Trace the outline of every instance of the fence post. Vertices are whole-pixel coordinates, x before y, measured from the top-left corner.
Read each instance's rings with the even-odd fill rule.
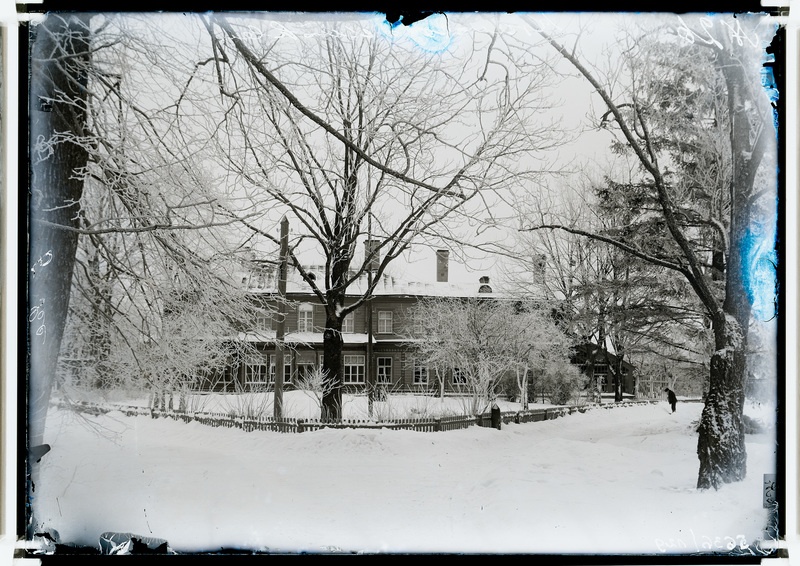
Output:
[[[501,423],[502,421],[501,416],[501,412],[499,407],[495,402],[491,408],[491,426],[499,430],[501,429]]]
[[[438,417],[434,419],[434,431],[436,432],[440,432],[441,430],[441,419],[442,418]]]
[[[298,419],[297,422],[297,432],[300,433],[304,432],[304,419]]]

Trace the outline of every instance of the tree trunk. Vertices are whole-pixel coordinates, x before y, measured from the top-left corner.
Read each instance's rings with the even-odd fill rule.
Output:
[[[522,403],[522,409],[526,411],[529,407],[528,394],[528,372],[526,368],[522,377],[522,382],[520,390],[520,395]]]
[[[741,345],[742,337],[736,328],[728,328],[737,324],[728,324],[715,334],[719,335],[716,353],[711,358],[710,384],[701,418],[697,451],[700,463],[697,487],[701,489],[713,488],[717,489],[726,483],[740,481],[746,477],[746,455],[743,417],[744,395],[745,354]]]
[[[725,298],[721,311],[714,315],[715,352],[711,360],[709,389],[701,418],[697,451],[700,462],[697,486],[702,489],[713,488],[718,489],[722,484],[743,480],[746,474],[746,455],[743,416],[745,388],[747,332],[751,314],[751,306],[746,282],[750,279],[744,257],[752,244],[748,237],[751,215],[750,196],[753,192],[755,176],[763,154],[763,136],[770,135],[764,131],[754,139],[752,135],[752,101],[743,64],[722,50],[718,62],[727,86],[729,111],[732,119],[731,144],[733,166],[730,238],[725,273]]]
[[[97,389],[106,389],[111,386],[112,378],[109,363],[111,351],[111,344],[110,327],[108,321],[112,319],[113,314],[110,307],[112,298],[108,276],[101,275],[100,266],[100,257],[98,248],[90,241],[89,256],[87,260],[88,270],[90,275],[89,288],[91,294],[90,309],[90,316],[82,322],[90,324],[89,333],[90,341],[88,345],[89,357],[93,365],[94,373],[94,379],[91,385]]]
[[[57,366],[59,352],[68,311],[73,269],[79,234],[52,226],[57,225],[79,228],[78,212],[83,182],[74,172],[87,164],[87,151],[73,140],[83,134],[86,100],[86,66],[88,62],[88,17],[52,15],[48,17],[38,28],[32,52],[29,110],[30,118],[30,198],[28,307],[30,372],[28,386],[28,447],[43,444],[45,420]],[[66,136],[66,141],[37,148],[36,143],[49,142],[57,132]]]
[[[621,402],[623,399],[623,370],[624,364],[623,360],[624,356],[624,351],[622,347],[618,347],[616,354],[617,356],[615,364],[615,373],[614,384],[615,402]]]
[[[700,462],[697,487],[701,489],[713,488],[717,489],[723,484],[742,480],[746,475],[746,456],[743,414],[745,390],[747,329],[750,317],[750,303],[743,285],[744,277],[741,250],[744,244],[745,232],[744,226],[749,214],[743,204],[738,209],[733,221],[728,268],[726,275],[726,298],[720,313],[713,320],[716,350],[711,359],[709,379],[709,388],[701,418],[697,451]]]
[[[286,300],[288,242],[289,226],[288,217],[284,216],[280,222],[280,259],[278,287],[279,302],[278,307],[279,311],[276,332],[276,365],[273,398],[273,418],[278,419],[283,419],[283,398],[285,363],[285,345],[284,340],[285,336],[286,316],[287,305]]]
[[[79,235],[52,225],[79,228],[79,202],[83,188],[83,180],[77,172],[87,164],[88,152],[74,140],[84,135],[87,98],[87,69],[89,61],[89,15],[57,15],[49,15],[37,28],[31,54],[29,102],[30,169],[28,287],[28,426],[27,449],[44,444],[44,430],[68,311],[73,270]],[[31,539],[37,527],[32,501],[40,465],[27,458],[26,534]],[[50,143],[57,132],[65,141]]]
[[[87,150],[74,140],[85,133],[87,67],[90,61],[88,15],[50,15],[39,25],[32,51],[30,95],[29,105],[31,154],[29,213],[29,334],[30,338],[29,413],[29,445],[42,444],[46,416],[68,310],[73,269],[78,241],[78,233],[52,226],[79,227],[78,209],[84,182],[75,171],[87,166]],[[49,142],[57,132],[66,139],[45,148],[36,146],[37,142]]]
[[[327,308],[326,325],[323,337],[323,348],[324,354],[323,369],[325,373],[321,412],[321,420],[334,420],[342,418],[342,379],[343,361],[342,357],[343,341],[341,330],[342,324],[341,318],[335,314],[336,306]]]
[[[621,382],[620,375],[618,371],[618,367],[615,362],[614,374],[613,378],[614,398],[614,402],[619,402],[622,400],[621,391]]]

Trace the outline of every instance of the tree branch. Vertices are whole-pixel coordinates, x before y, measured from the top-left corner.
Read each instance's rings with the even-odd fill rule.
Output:
[[[521,232],[528,232],[545,229],[556,230],[560,230],[606,243],[647,262],[679,272],[691,280],[693,274],[685,266],[667,261],[645,253],[629,245],[623,243],[611,238],[583,230],[562,225],[552,224],[554,225],[544,225],[520,229]]]
[[[703,274],[700,263],[691,247],[687,238],[680,228],[675,215],[675,209],[658,165],[648,157],[646,150],[642,147],[628,127],[618,107],[611,98],[606,90],[591,73],[577,58],[546,33],[531,23],[527,17],[523,17],[553,48],[573,65],[595,89],[614,116],[628,144],[634,152],[640,162],[653,179],[668,229],[687,261],[688,267],[679,269],[685,276],[701,300],[709,311],[715,314],[715,318],[722,317],[722,306],[717,300]],[[645,142],[650,143],[649,137]]]
[[[330,134],[370,165],[400,180],[436,193],[458,198],[464,198],[463,192],[454,190],[465,173],[465,167],[458,171],[444,187],[438,187],[419,181],[382,164],[373,159],[353,142],[301,103],[287,87],[271,73],[255,55],[241,40],[224,17],[217,14],[213,19],[232,40],[237,49],[247,62],[292,104],[296,108],[303,114]]]

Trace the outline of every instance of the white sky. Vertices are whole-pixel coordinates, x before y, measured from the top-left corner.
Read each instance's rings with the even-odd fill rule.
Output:
[[[356,18],[373,22],[375,33],[392,34],[396,41],[405,42],[421,50],[434,52],[444,47],[460,49],[466,47],[464,40],[471,41],[466,33],[476,29],[490,30],[498,22],[505,37],[525,45],[541,40],[526,21],[528,14],[453,14],[433,16],[409,26],[397,26],[390,32],[381,15],[325,14],[302,15],[285,13],[265,13],[268,24],[254,20],[249,41],[266,42],[280,36],[282,48],[292,49],[299,44],[292,39],[316,33],[319,28],[319,20]],[[618,14],[578,14],[558,13],[531,16],[546,31],[555,35],[567,45],[571,45],[580,28],[579,51],[586,60],[599,65],[614,64],[617,60],[613,55],[607,59],[606,50],[614,48],[613,37],[624,18]],[[602,131],[583,132],[573,141],[550,154],[550,160],[575,170],[571,180],[551,181],[551,188],[557,190],[560,183],[575,185],[589,177],[598,178],[608,169],[612,160],[608,153],[609,133]],[[568,127],[588,126],[587,117],[598,117],[605,109],[584,78],[575,78],[575,71],[561,60],[561,70],[572,74],[553,86],[553,94],[561,101],[561,106],[550,111],[547,116]],[[410,279],[433,280],[435,248],[452,246],[433,243],[430,248],[420,242],[390,269],[394,275]],[[469,251],[469,259],[460,257],[458,250],[452,249],[450,279],[456,282],[471,282],[483,275],[497,276],[496,257],[484,261]],[[657,21],[680,28],[680,20],[674,13],[655,16]],[[712,20],[712,33],[722,33],[727,29],[717,20]],[[307,252],[304,263],[319,263],[319,258]],[[635,19],[653,18],[652,14],[627,17]],[[537,186],[525,186],[516,190],[538,190]],[[505,240],[505,234],[494,232],[498,241]],[[502,216],[514,216],[515,210],[508,209]],[[185,34],[176,27],[174,32],[179,38]],[[157,52],[164,55],[172,52],[166,50]],[[200,35],[204,33],[198,25]]]
[[[513,14],[450,14],[446,16],[435,16],[409,26],[398,26],[391,31],[395,38],[414,43],[421,49],[433,51],[444,46],[463,45],[463,41],[472,42],[465,33],[477,28],[491,30],[495,21],[499,21],[503,32],[519,40],[533,42],[540,41],[529,25]],[[482,259],[479,252],[467,250],[461,251],[450,245],[420,242],[412,245],[410,250],[392,264],[388,272],[399,277],[417,281],[435,281],[435,249],[440,248],[451,248],[449,281],[463,283],[477,282],[481,276],[488,275],[496,281],[499,274],[496,263],[503,260],[495,256]],[[554,152],[550,157],[555,163],[569,164],[579,175],[587,174],[587,164],[606,161],[609,138],[607,132],[589,132]],[[585,122],[585,115],[590,112],[590,89],[582,79],[568,78],[554,86],[554,97],[564,104],[548,113],[548,118],[555,116],[557,122],[577,128]],[[589,51],[598,51],[608,36],[609,22],[603,23],[594,18],[552,15],[545,19],[545,27],[556,33],[577,22],[591,21],[590,33],[581,39],[589,45]],[[269,31],[286,30],[287,38],[299,33],[294,25],[300,17],[284,14],[277,17],[277,21],[267,27]],[[386,25],[382,23],[381,17],[377,16],[374,21],[379,33],[388,33]],[[306,251],[307,263],[319,263],[320,257]],[[307,32],[314,29],[313,25],[302,24],[301,29]],[[504,234],[496,232],[498,241],[504,239]],[[508,209],[506,216],[514,215],[515,211]]]

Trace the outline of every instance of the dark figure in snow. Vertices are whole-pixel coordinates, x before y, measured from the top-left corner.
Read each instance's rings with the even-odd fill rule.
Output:
[[[671,406],[672,412],[673,414],[676,410],[676,407],[677,399],[675,394],[671,389],[667,388],[665,388],[665,392],[667,392],[668,401]]]

